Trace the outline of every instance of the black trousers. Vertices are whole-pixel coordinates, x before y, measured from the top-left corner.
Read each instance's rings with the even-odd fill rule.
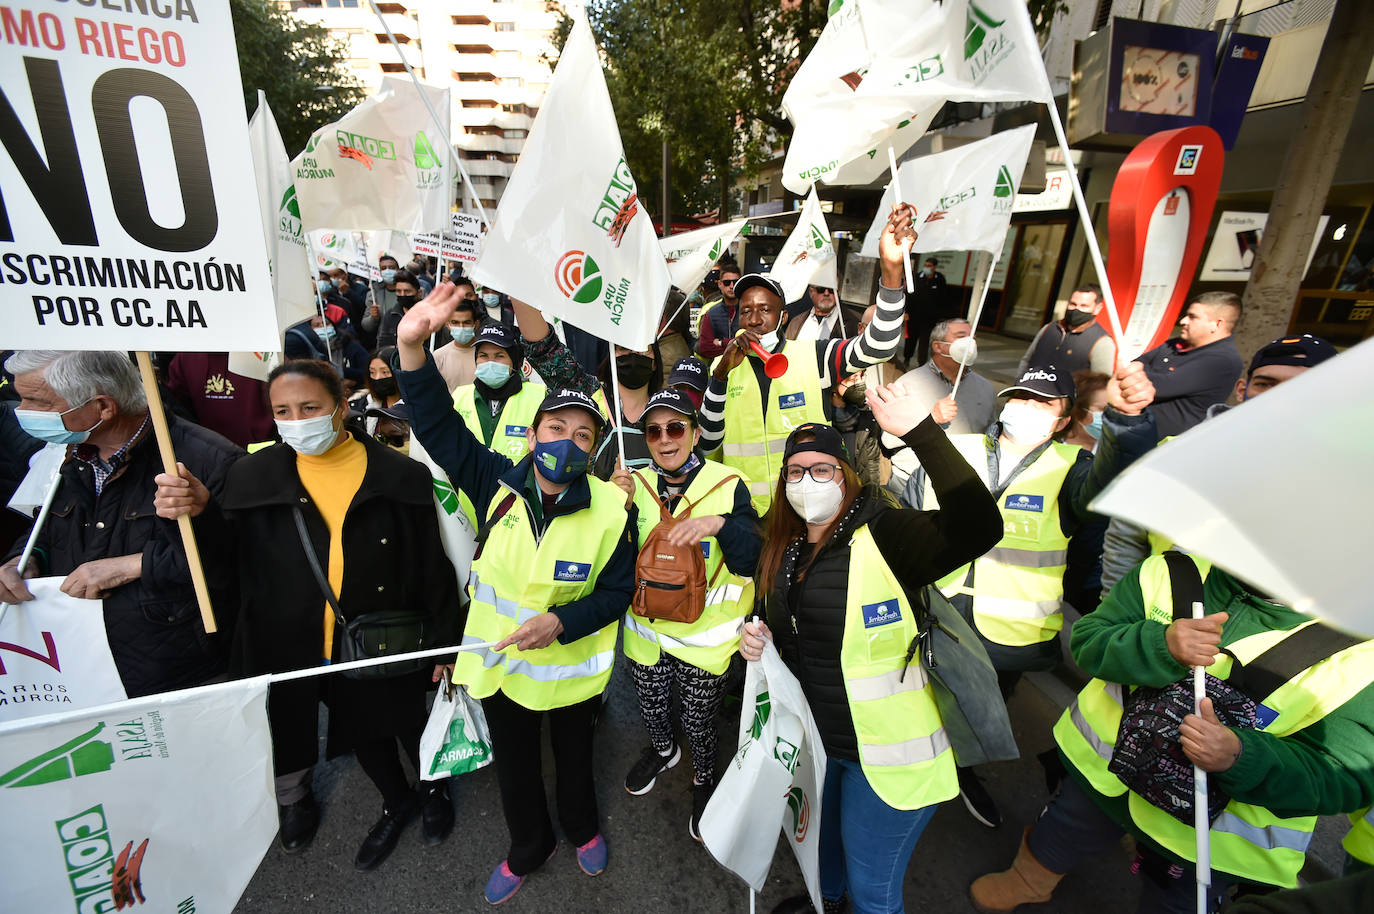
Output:
[[[527,710],[499,692],[481,701],[489,728],[503,809],[511,839],[507,862],[512,873],[521,877],[540,867],[553,851],[557,841],[550,819],[542,773],[542,721],[547,715],[555,762],[556,800],[559,821],[565,837],[576,847],[591,841],[600,831],[593,775],[593,748],[595,725],[601,705],[601,695],[573,705],[542,712]]]

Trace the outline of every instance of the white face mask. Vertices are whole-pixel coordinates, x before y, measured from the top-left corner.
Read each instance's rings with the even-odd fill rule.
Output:
[[[331,448],[338,436],[338,432],[333,425],[333,419],[339,408],[334,409],[329,415],[297,420],[275,420],[276,427],[283,441],[297,453],[312,456],[321,455]]]
[[[976,362],[978,355],[978,349],[974,337],[962,337],[948,343],[949,357],[954,361],[967,367],[971,366]]]
[[[785,493],[790,506],[809,524],[822,524],[834,518],[842,502],[844,493],[838,479],[823,483],[815,481],[809,474],[803,476],[800,481],[785,483]]]
[[[1020,401],[1012,400],[1005,405],[999,417],[1004,434],[1018,445],[1033,446],[1048,439],[1053,432],[1057,417],[1050,413]]]
[[[776,330],[760,336],[760,345],[765,349],[771,352],[778,343],[780,337]]]

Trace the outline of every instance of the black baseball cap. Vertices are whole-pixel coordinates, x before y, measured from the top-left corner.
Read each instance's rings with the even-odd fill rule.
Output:
[[[829,455],[847,464],[852,465],[848,450],[840,433],[830,425],[821,423],[805,423],[792,431],[786,439],[783,458],[784,464],[793,454],[805,452],[817,452]],[[803,437],[809,437],[813,440],[798,441]]]
[[[661,407],[670,409],[696,422],[696,411],[691,401],[685,394],[671,388],[664,388],[650,397],[646,404],[645,409],[637,425],[643,430],[649,414],[653,409]]]
[[[700,360],[692,356],[687,356],[676,363],[665,383],[667,387],[684,384],[699,392],[705,392],[707,385],[706,367]]]
[[[383,417],[406,422],[410,421],[408,407],[404,401],[399,401],[391,406],[373,406],[365,409],[365,417]]]
[[[606,419],[592,398],[578,390],[568,388],[550,389],[538,408],[537,413],[549,412],[569,407],[576,407],[584,409],[592,414],[599,428],[604,428],[606,424]]]
[[[483,324],[474,336],[473,342],[474,346],[481,343],[491,343],[508,350],[515,349],[521,345],[521,337],[519,331],[510,325],[499,322],[491,321]]]
[[[737,298],[742,298],[744,292],[751,288],[762,287],[773,293],[781,302],[786,303],[786,297],[780,284],[775,280],[767,276],[757,273],[750,273],[743,276],[736,282],[734,291]]]
[[[1057,369],[1054,365],[1034,366],[1029,367],[1015,384],[997,393],[999,397],[1018,392],[1022,392],[1046,398],[1065,398],[1071,400],[1076,398],[1076,386],[1070,372]]]
[[[1252,359],[1247,373],[1247,377],[1261,367],[1275,365],[1287,365],[1303,367],[1310,367],[1321,363],[1337,354],[1333,345],[1324,339],[1308,334],[1278,339],[1265,345],[1256,352]]]

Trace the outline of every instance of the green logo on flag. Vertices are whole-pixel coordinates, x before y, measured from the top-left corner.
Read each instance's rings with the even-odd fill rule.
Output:
[[[970,2],[966,15],[966,30],[963,54],[966,61],[970,59],[982,46],[987,36],[988,30],[1000,28],[1004,24],[1004,20],[995,20],[974,3]]]
[[[1015,192],[1015,186],[1007,166],[1003,165],[999,170],[993,193],[994,198],[1003,198],[1013,196]]]
[[[831,0],[827,10],[827,16],[828,18],[832,17],[842,9],[844,5],[844,0]]]
[[[115,758],[111,743],[94,738],[106,727],[102,721],[92,729],[53,749],[25,762],[0,776],[0,784],[9,788],[35,786],[108,770],[113,766]]]
[[[290,215],[298,219],[300,218],[300,214],[299,207],[296,195],[296,190],[293,184],[287,188],[279,206],[279,211],[284,210]]]
[[[749,731],[752,738],[756,740],[761,739],[764,726],[770,715],[771,701],[768,691],[763,691],[758,694],[755,702],[754,715]]]
[[[812,246],[818,251],[822,250],[827,245],[828,240],[816,225],[812,224],[810,227],[810,241]]]
[[[717,239],[715,243],[710,250],[708,254],[708,260],[713,263],[720,257],[722,250],[722,239]]]
[[[438,168],[440,163],[438,157],[424,131],[417,131],[414,142],[414,158],[417,168],[426,169]]]
[[[593,258],[581,251],[569,251],[562,256],[555,267],[555,281],[560,291],[567,297],[578,303],[585,304],[591,303],[599,297],[603,286],[599,268]]]
[[[432,479],[435,497],[442,509],[449,515],[455,514],[460,505],[458,495],[452,486],[447,482],[437,478]]]

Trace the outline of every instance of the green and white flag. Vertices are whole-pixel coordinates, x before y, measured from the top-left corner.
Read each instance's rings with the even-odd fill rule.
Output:
[[[672,235],[659,241],[673,286],[688,293],[696,290],[707,274],[728,250],[746,224],[748,220],[737,221]]]
[[[584,17],[577,17],[542,103],[471,275],[476,282],[489,285],[600,338],[634,350],[644,350],[654,341],[670,279],[650,218],[640,204],[634,179],[629,170],[592,33]]]
[[[1017,191],[1035,135],[1036,126],[1027,124],[951,150],[906,161],[899,166],[900,183],[907,200],[917,208],[917,240],[913,249],[920,253],[948,250],[979,250],[997,254],[1003,246]],[[895,192],[889,184],[867,233],[861,255],[877,258],[879,238],[895,199]]]
[[[409,80],[385,78],[379,90],[336,122],[317,129],[292,165],[297,196],[306,226],[311,229],[417,232],[444,230],[448,225],[453,193],[449,144],[449,90],[423,87],[442,122],[438,131],[415,85]]]
[[[799,194],[817,180],[832,182],[844,166],[861,157],[880,161],[899,129],[923,133],[945,101],[990,102],[1028,100],[1047,102],[1053,98],[1024,0],[847,0],[835,6],[825,30],[788,87],[782,105],[795,127],[784,166],[783,185]]]
[[[797,301],[805,293],[809,284],[834,289],[838,288],[835,251],[816,191],[813,186],[800,212],[797,225],[784,243],[768,275],[781,284],[787,302]]]

